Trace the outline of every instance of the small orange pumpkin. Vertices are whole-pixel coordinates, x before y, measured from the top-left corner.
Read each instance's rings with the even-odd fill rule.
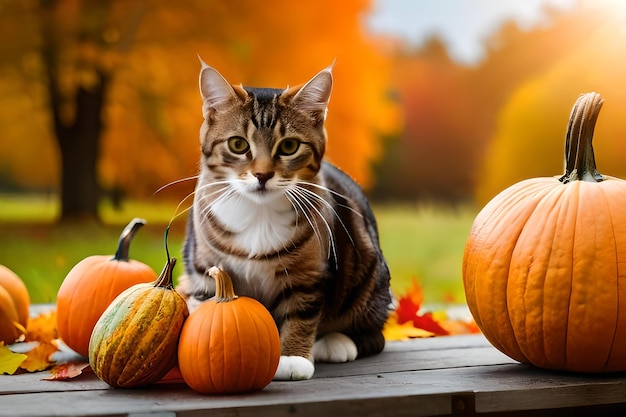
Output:
[[[567,129],[565,176],[527,179],[506,189],[489,202],[476,217],[466,244],[463,263],[463,276],[467,303],[479,327],[490,342],[505,354],[519,361],[550,369],[587,372],[626,371],[626,181],[597,173],[592,144],[593,131],[603,101],[597,93],[581,95],[574,106]]]
[[[30,299],[27,288],[24,283],[15,273],[5,266],[0,265],[0,341],[6,344],[10,344],[16,341],[24,334],[28,323]]]
[[[134,218],[121,233],[117,251],[114,256],[98,255],[89,256],[78,263],[70,270],[60,287],[57,296],[57,324],[59,336],[71,349],[83,356],[87,357],[89,352],[89,340],[94,327],[100,316],[114,299],[124,290],[136,284],[154,282],[157,277],[156,273],[147,265],[141,262],[129,259],[129,249],[131,241],[139,228],[145,224],[145,220]]]
[[[179,339],[178,358],[180,372],[185,382],[194,390],[203,393],[218,394],[243,392],[263,389],[271,382],[277,369],[280,357],[280,341],[277,327],[269,311],[257,300],[247,297],[239,297],[235,295],[231,279],[225,271],[212,267],[208,273],[216,282],[216,297],[200,305],[186,320]]]

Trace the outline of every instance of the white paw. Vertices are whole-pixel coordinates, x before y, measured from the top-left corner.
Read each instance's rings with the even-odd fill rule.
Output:
[[[357,357],[358,352],[355,343],[347,336],[341,333],[330,333],[325,335],[316,341],[313,348],[313,355],[316,361],[325,362],[343,362],[354,361]]]
[[[274,380],[306,380],[311,378],[314,373],[314,364],[309,360],[301,356],[281,356],[279,363],[278,368],[274,377]]]

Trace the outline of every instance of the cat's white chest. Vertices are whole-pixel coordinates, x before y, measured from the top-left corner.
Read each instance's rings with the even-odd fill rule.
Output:
[[[212,206],[212,211],[226,229],[234,233],[233,244],[249,252],[250,257],[275,251],[284,248],[291,238],[294,231],[293,227],[295,218],[295,213],[291,204],[285,196],[279,196],[266,201],[258,202],[238,195],[234,195],[229,198],[221,200]]]

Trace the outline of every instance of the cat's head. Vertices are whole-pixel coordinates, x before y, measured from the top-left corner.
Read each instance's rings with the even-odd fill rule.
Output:
[[[214,68],[203,63],[200,75],[200,90],[203,101],[203,111],[204,121],[200,133],[203,175],[209,175],[213,181],[228,181],[237,191],[254,198],[264,198],[281,193],[281,189],[296,181],[312,181],[319,170],[325,150],[326,141],[325,120],[332,87],[331,67],[322,70],[303,85],[284,89],[252,88],[232,85]]]

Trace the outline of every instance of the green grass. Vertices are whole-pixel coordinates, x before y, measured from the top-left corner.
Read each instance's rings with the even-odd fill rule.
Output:
[[[56,225],[53,221],[58,213],[58,205],[54,199],[42,197],[0,196],[0,263],[10,268],[24,280],[34,303],[47,303],[54,302],[58,288],[69,270],[82,259],[91,255],[114,255],[119,235],[126,223],[134,217],[146,218],[147,224],[137,234],[131,246],[130,257],[146,263],[158,272],[164,265],[166,258],[164,250],[163,234],[167,224],[176,211],[176,205],[159,201],[127,202],[119,213],[108,206],[101,207],[104,224]],[[402,295],[414,277],[418,279],[424,290],[425,303],[432,304],[451,302],[461,303],[465,301],[462,283],[461,266],[464,244],[476,211],[465,206],[456,210],[435,206],[391,205],[374,205],[379,225],[381,244],[392,273],[392,288],[397,295]],[[180,258],[184,233],[184,218],[175,219],[169,238],[170,255]],[[182,273],[182,262],[176,268],[175,275]]]
[[[388,205],[390,206],[374,206],[379,225],[381,244],[391,271],[393,292],[397,295],[403,295],[414,277],[423,286],[425,304],[451,303],[465,303],[465,297],[462,282],[462,259],[464,247],[471,225],[476,214],[475,210],[469,207],[451,208],[431,205],[411,206]]]

